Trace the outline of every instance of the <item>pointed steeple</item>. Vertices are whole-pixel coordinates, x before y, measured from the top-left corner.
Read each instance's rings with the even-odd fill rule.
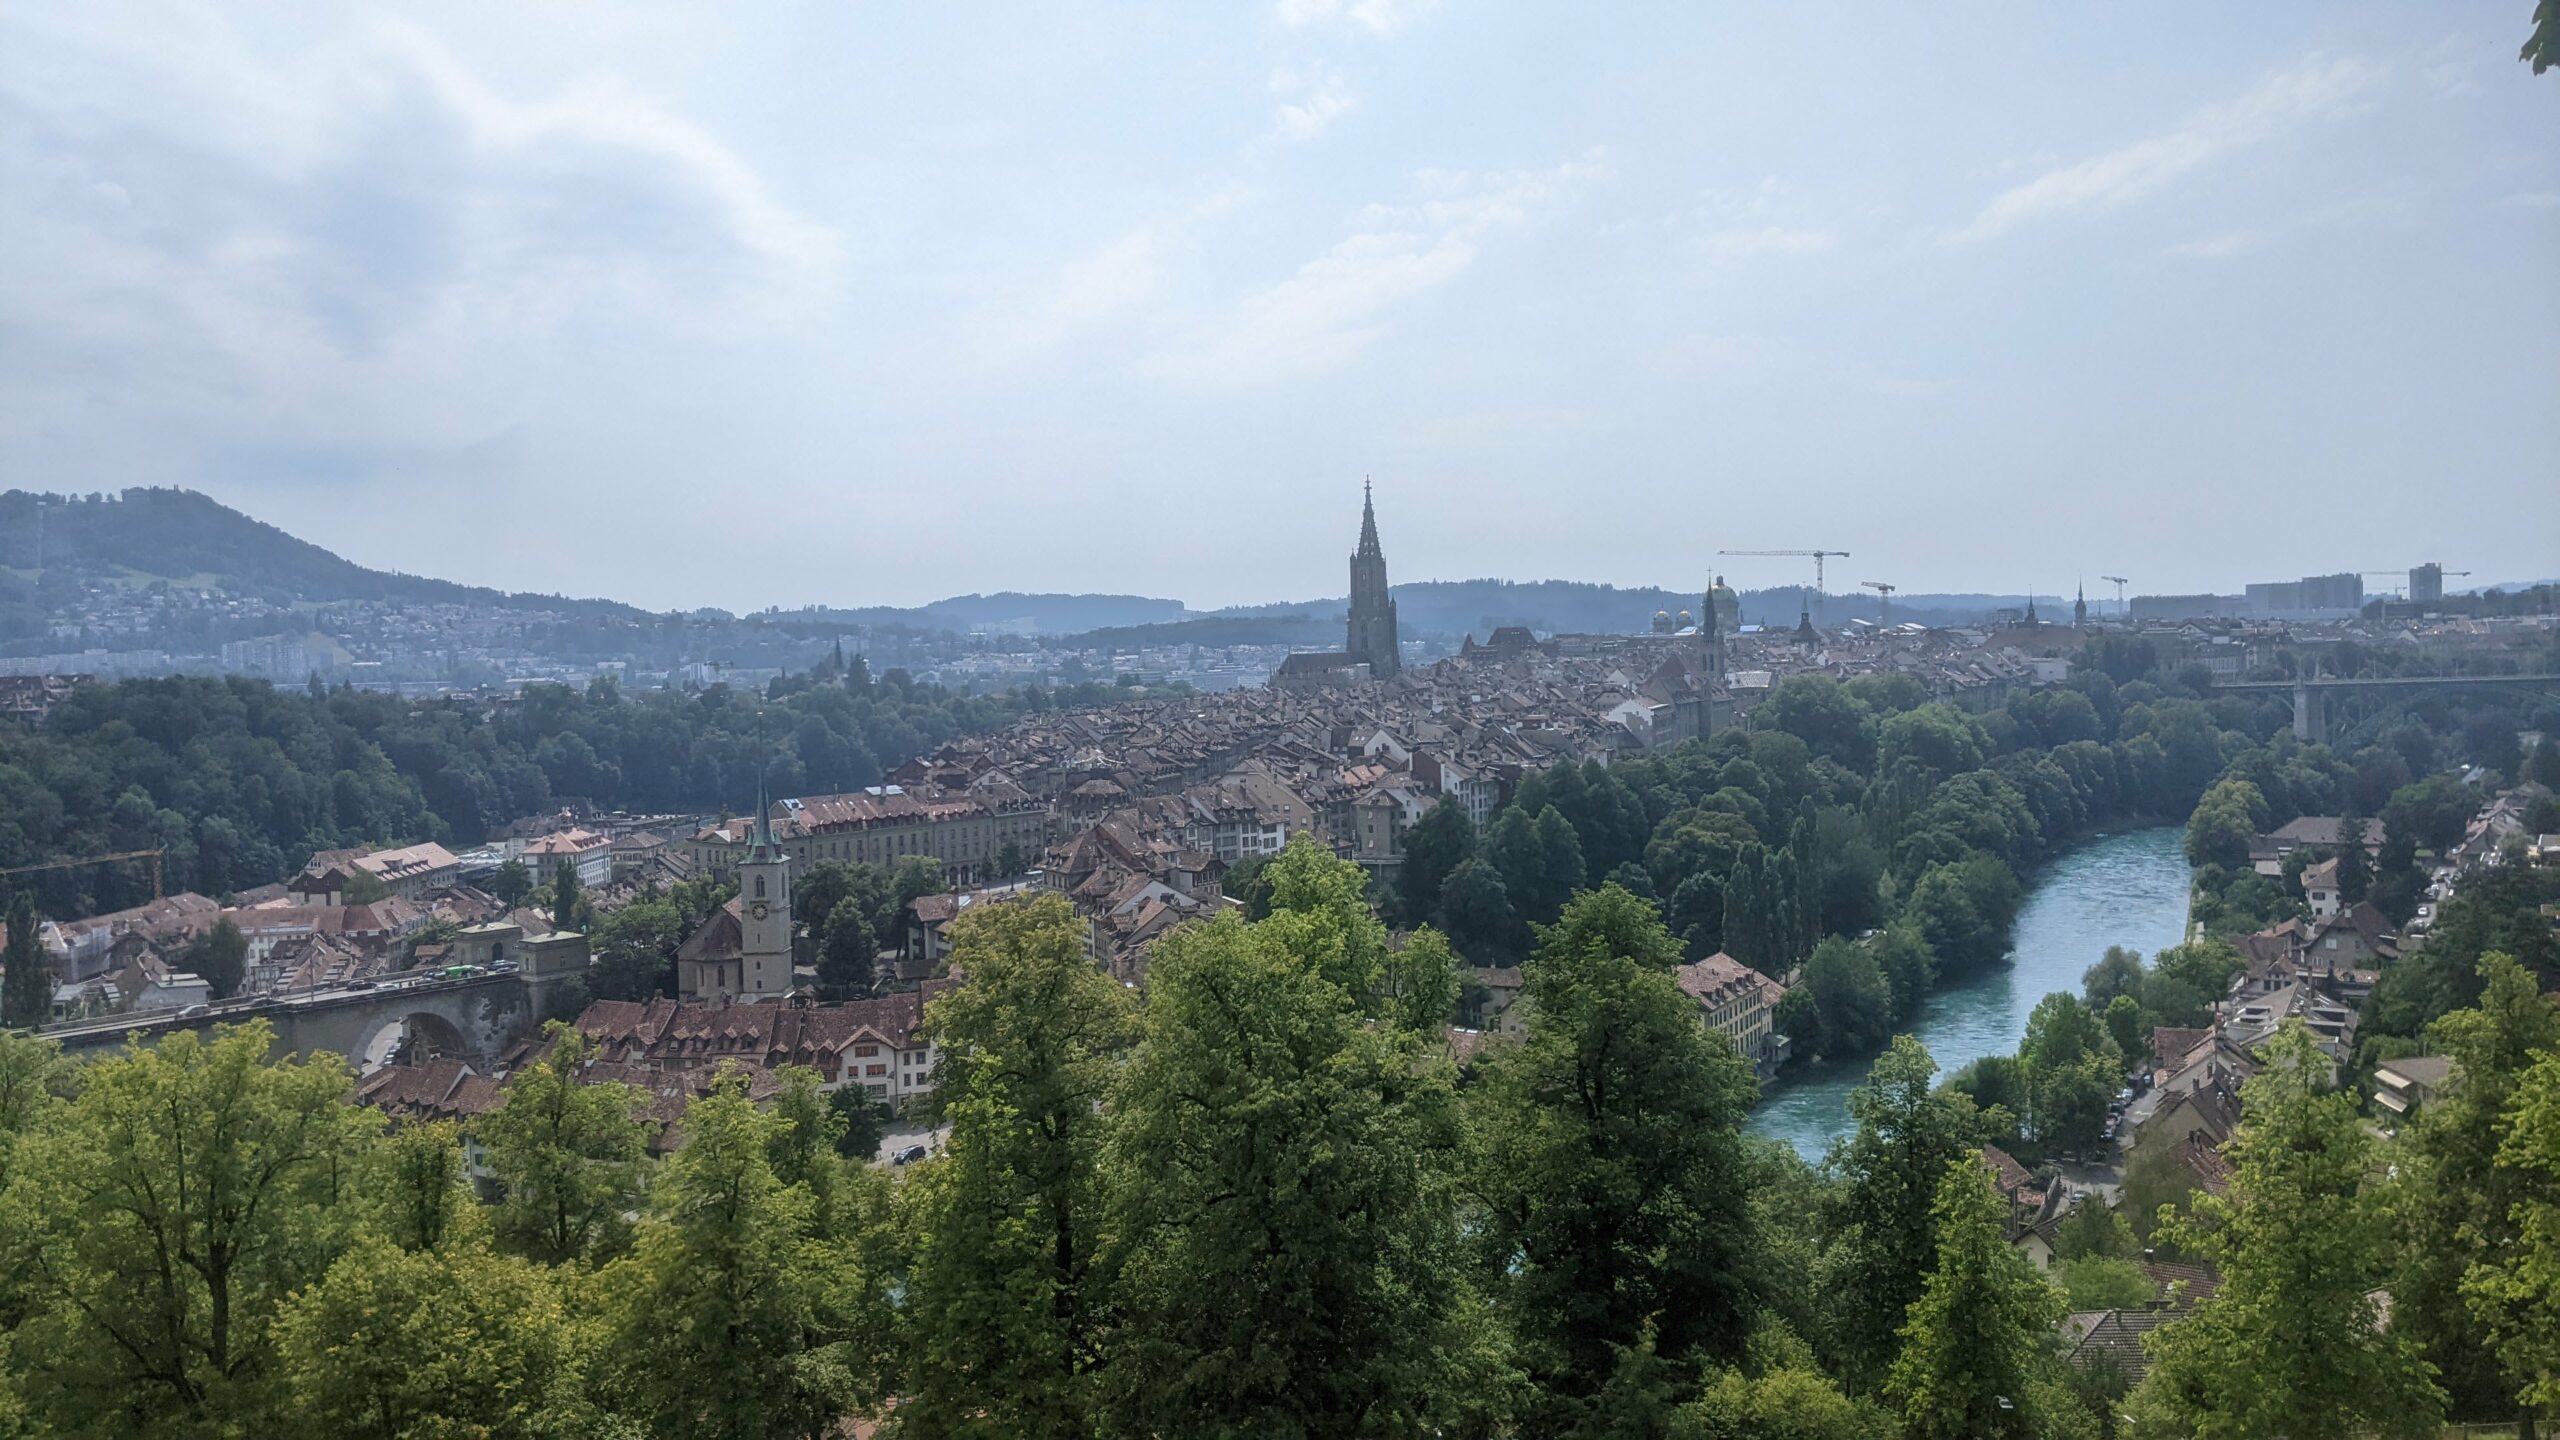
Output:
[[[752,834],[748,859],[752,861],[770,861],[778,853],[770,822],[771,805],[763,764],[760,759],[759,768],[755,826]]]
[[[1368,477],[1364,477],[1364,493],[1362,525],[1356,554],[1362,557],[1382,557],[1382,550],[1377,531],[1372,500],[1371,483]]]
[[[2031,626],[2039,623],[2035,606],[2035,598],[2031,590],[2028,594],[2025,616],[2025,623]]]

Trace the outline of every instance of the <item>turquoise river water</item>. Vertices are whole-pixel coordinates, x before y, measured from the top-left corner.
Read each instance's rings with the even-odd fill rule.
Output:
[[[2078,993],[2083,973],[2111,945],[2129,946],[2148,955],[2178,942],[2185,930],[2190,874],[2182,853],[2182,827],[2164,826],[2098,838],[2054,860],[2035,879],[2018,917],[2012,963],[1950,983],[1930,998],[1913,1030],[1946,1074],[1986,1055],[2014,1053],[2034,1004],[2056,989]],[[1863,1080],[1872,1058],[1794,1066],[1771,1089],[1747,1129],[1787,1141],[1809,1160],[1819,1161],[1832,1139],[1851,1129],[1845,1105],[1848,1093]]]

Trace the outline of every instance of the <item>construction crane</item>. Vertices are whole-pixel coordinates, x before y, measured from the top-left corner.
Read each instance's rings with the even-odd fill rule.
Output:
[[[0,878],[135,860],[145,860],[149,862],[154,902],[163,898],[162,875],[163,848],[147,849],[112,853],[5,869],[0,869]]]
[[[1881,627],[1889,627],[1890,623],[1889,608],[1891,595],[1900,587],[1885,582],[1865,581],[1860,583],[1862,587],[1874,589],[1879,592],[1879,623]]]
[[[1816,583],[1814,589],[1814,600],[1818,603],[1824,591],[1824,563],[1827,558],[1847,558],[1850,552],[1839,550],[1807,549],[1785,549],[1781,550],[1719,550],[1719,554],[1728,556],[1813,558],[1816,569]]]
[[[2127,577],[2115,576],[2101,576],[2102,580],[2112,583],[2117,587],[2119,608],[2118,612],[2119,620],[2125,620],[2127,613],[2125,587],[2129,582]]]

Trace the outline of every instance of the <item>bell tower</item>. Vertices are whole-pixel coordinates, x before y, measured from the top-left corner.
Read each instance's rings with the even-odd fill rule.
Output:
[[[741,978],[738,997],[743,1000],[774,998],[788,994],[794,986],[790,865],[789,855],[776,843],[771,824],[771,804],[760,781],[756,827],[749,847],[739,866]]]

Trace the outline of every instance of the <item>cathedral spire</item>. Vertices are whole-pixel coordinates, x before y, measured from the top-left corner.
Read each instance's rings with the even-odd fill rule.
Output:
[[[1391,595],[1381,543],[1378,536],[1370,482],[1364,476],[1363,514],[1358,548],[1350,559],[1350,591],[1345,650],[1353,659],[1366,664],[1371,678],[1384,679],[1400,671],[1395,605]]]

